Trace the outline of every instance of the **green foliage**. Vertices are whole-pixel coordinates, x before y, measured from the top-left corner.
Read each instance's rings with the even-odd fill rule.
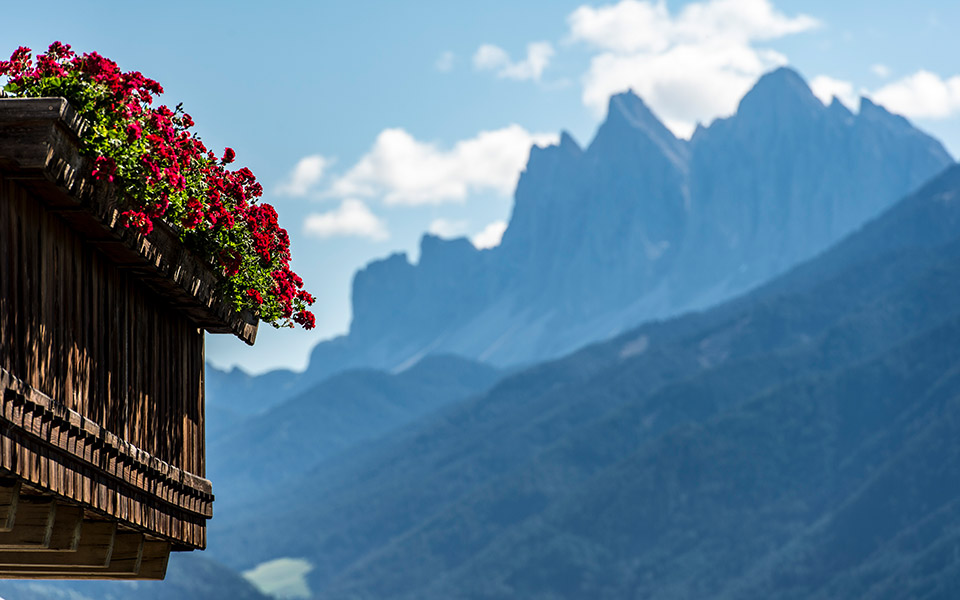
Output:
[[[236,155],[229,147],[219,160],[191,130],[195,123],[179,104],[173,111],[164,105],[153,107],[154,98],[163,92],[161,85],[137,72],[121,72],[115,63],[95,53],[77,55],[66,45],[56,42],[33,62],[29,48],[19,47],[8,61],[0,61],[0,76],[7,76],[4,92],[20,97],[65,97],[89,126],[81,142],[81,152],[93,160],[92,177],[115,184],[123,194],[126,209],[122,213],[125,226],[148,236],[159,219],[171,227],[183,243],[222,271],[220,295],[238,310],[249,309],[262,320],[277,326],[314,327],[314,315],[306,309],[314,300],[290,266],[289,235],[278,223],[276,212],[270,204],[259,202],[263,189],[249,169],[228,170]]]

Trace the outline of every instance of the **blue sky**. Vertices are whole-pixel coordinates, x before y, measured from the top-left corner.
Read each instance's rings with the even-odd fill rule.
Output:
[[[960,153],[960,48],[953,24],[960,23],[960,2],[932,2],[732,0],[649,2],[486,1],[482,3],[355,1],[349,2],[173,2],[155,3],[47,1],[41,11],[21,2],[4,6],[0,54],[7,55],[20,44],[39,49],[58,39],[81,51],[95,50],[164,84],[167,104],[183,102],[208,146],[236,148],[239,166],[249,166],[258,176],[293,240],[294,266],[317,297],[317,329],[311,333],[262,327],[254,349],[226,336],[208,336],[207,358],[219,366],[239,365],[254,373],[277,367],[304,368],[311,345],[348,329],[349,288],[352,274],[369,261],[402,250],[416,258],[419,237],[426,231],[472,236],[479,245],[493,244],[511,210],[511,192],[531,143],[549,143],[564,128],[585,145],[601,121],[606,95],[632,86],[678,134],[732,111],[738,98],[761,73],[783,63],[795,67],[824,99],[835,93],[856,109],[858,94],[867,94],[941,139],[955,157]]]

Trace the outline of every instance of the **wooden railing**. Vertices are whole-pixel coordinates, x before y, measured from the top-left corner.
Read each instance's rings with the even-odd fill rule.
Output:
[[[161,460],[200,476],[204,475],[203,416],[203,334],[196,326],[146,288],[138,279],[111,262],[18,185],[0,176],[0,365],[22,381]]]

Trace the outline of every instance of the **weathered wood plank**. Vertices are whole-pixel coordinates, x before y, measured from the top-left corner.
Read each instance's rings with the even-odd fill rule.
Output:
[[[76,550],[71,552],[54,551],[40,552],[31,552],[0,550],[0,570],[6,571],[6,567],[73,567],[106,568],[109,564],[113,549],[116,532],[116,523],[110,522],[84,521],[81,528],[80,540]]]
[[[109,573],[120,575],[137,575],[140,570],[144,547],[144,534],[133,532],[118,532],[110,562],[105,571]]]
[[[31,406],[30,410],[24,411],[24,404],[5,403],[5,418],[30,433],[73,454],[81,456],[87,461],[102,467],[108,459],[107,455],[114,452],[128,456],[164,476],[177,481],[183,485],[195,488],[201,493],[210,494],[210,482],[158,459],[116,436],[95,423],[57,404],[45,395],[20,381],[4,369],[0,368],[4,388],[24,398]],[[154,408],[147,407],[137,412],[142,413],[143,428],[148,429],[148,419],[157,418]],[[52,431],[51,416],[64,418],[63,434]],[[72,433],[65,428],[67,421],[79,431]],[[199,441],[201,434],[198,428],[193,437]],[[144,474],[137,474],[138,479],[142,480]],[[94,443],[84,443],[84,440],[94,440]],[[171,453],[180,448],[170,448]]]
[[[83,512],[79,506],[72,506],[58,503],[50,541],[48,545],[48,551],[76,551],[79,543],[82,528]]]
[[[23,549],[49,549],[57,507],[56,503],[51,497],[30,496],[22,495],[19,499],[15,524],[11,531],[0,533],[0,550]]]
[[[144,544],[143,553],[139,574],[140,578],[147,579],[155,579],[159,580],[164,578],[168,563],[169,556],[171,551],[171,543],[157,540],[146,540]]]
[[[114,541],[108,564],[104,566],[74,565],[69,564],[61,565],[18,565],[7,567],[0,567],[0,573],[22,577],[55,578],[73,579],[80,578],[105,579],[123,578],[135,579],[140,572],[144,546],[144,534],[133,532],[117,532]],[[63,555],[69,557],[68,553]]]
[[[143,494],[124,486],[130,484],[129,478],[111,482],[97,469],[85,469],[74,463],[63,463],[51,453],[53,449],[45,446],[55,439],[66,439],[69,445],[83,446],[71,441],[73,436],[42,436],[35,442],[18,437],[7,456],[19,464],[36,463],[38,467],[25,473],[24,477],[29,478],[34,470],[48,473],[50,489],[55,493],[89,505],[122,520],[195,548],[202,548],[205,544],[204,520],[210,516],[212,496],[203,494],[194,488],[182,487],[182,480],[170,478],[157,479],[162,473],[140,466],[136,470],[143,482]],[[34,413],[36,408],[23,410],[31,404],[27,399],[19,403],[0,402],[0,411],[4,419]],[[0,430],[0,447],[10,438]],[[166,475],[176,474],[176,470],[167,466]],[[41,420],[48,427],[54,427],[56,422]],[[169,502],[169,508],[163,508],[163,502]],[[141,452],[140,457],[150,458]]]
[[[19,496],[22,482],[18,479],[4,478],[0,480],[0,532],[10,532],[14,527]]]
[[[17,566],[0,569],[0,579],[18,578],[53,579],[72,579],[76,580],[95,579],[136,580],[163,580],[165,574],[171,549],[170,543],[152,540],[143,540],[143,536],[139,536],[141,540],[139,556],[132,558],[130,553],[119,549],[121,536],[130,534],[118,534],[117,545],[114,549],[109,566],[104,568],[60,566]],[[122,554],[128,555],[125,559],[118,558]]]

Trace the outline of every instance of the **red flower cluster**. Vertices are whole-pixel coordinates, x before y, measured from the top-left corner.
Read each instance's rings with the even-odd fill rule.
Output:
[[[91,174],[97,180],[118,183],[131,207],[121,213],[127,227],[147,236],[158,218],[173,226],[185,243],[219,263],[225,277],[224,293],[240,308],[252,309],[264,320],[279,326],[291,326],[294,322],[310,330],[316,318],[305,308],[315,300],[303,289],[303,280],[290,269],[289,235],[279,225],[276,211],[268,204],[257,202],[264,191],[249,168],[230,171],[225,166],[235,161],[236,153],[228,147],[219,160],[190,130],[194,120],[178,106],[172,110],[166,106],[151,107],[155,97],[163,93],[161,85],[137,72],[122,72],[114,62],[94,52],[77,56],[68,45],[56,42],[33,63],[30,48],[19,47],[8,61],[0,61],[0,74],[9,80],[4,89],[20,96],[65,96],[84,118],[98,125],[84,142],[84,151],[94,159]]]
[[[94,162],[94,168],[91,175],[96,179],[101,180],[106,180],[110,182],[113,182],[116,171],[116,163],[114,159],[110,157],[98,156]]]
[[[121,213],[127,227],[135,230],[143,235],[147,235],[153,231],[153,223],[151,218],[146,214],[140,211],[127,210]]]

